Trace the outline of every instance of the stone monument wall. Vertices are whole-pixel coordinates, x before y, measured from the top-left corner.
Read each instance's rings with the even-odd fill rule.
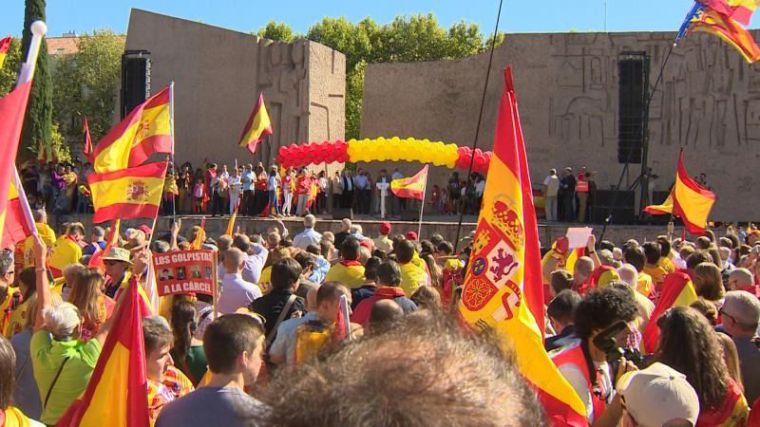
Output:
[[[278,42],[239,32],[141,10],[133,9],[130,17],[126,50],[146,50],[150,52],[152,63],[151,87],[154,94],[173,80],[175,84],[176,163],[189,161],[198,166],[205,160],[232,165],[235,159],[242,163],[262,161],[267,165],[273,161],[280,146],[298,142],[340,139],[344,138],[345,55],[314,42],[301,40],[290,43]],[[251,156],[247,150],[236,145],[260,92],[262,92],[273,124],[274,134],[259,145],[256,155]]]
[[[674,39],[675,33],[622,33],[510,34],[495,53],[478,147],[491,150],[498,102],[503,86],[503,69],[508,63],[512,65],[534,187],[540,184],[550,168],[586,166],[597,173],[596,180],[600,189],[608,189],[619,180],[624,165],[618,162],[618,62],[624,51],[645,51],[650,57],[650,88],[653,84],[665,56]],[[685,147],[687,169],[693,176],[706,172],[708,183],[719,196],[711,217],[716,220],[751,220],[760,218],[760,200],[751,196],[751,191],[760,187],[760,175],[756,170],[760,156],[760,68],[747,65],[739,54],[716,37],[704,34],[692,34],[675,48],[665,70],[662,81],[651,103],[649,165],[658,176],[654,190],[667,191],[673,181],[679,148]],[[488,58],[486,53],[460,60],[419,63],[370,64],[365,72],[362,137],[411,136],[469,145],[473,143]],[[444,184],[448,171],[437,167],[429,183]],[[641,169],[637,163],[624,178],[623,186],[633,183]],[[401,165],[408,174],[419,169],[419,165]]]

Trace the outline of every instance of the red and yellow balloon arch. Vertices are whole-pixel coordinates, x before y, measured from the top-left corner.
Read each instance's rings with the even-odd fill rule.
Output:
[[[317,142],[302,144],[294,144],[280,148],[278,154],[278,163],[284,167],[301,167],[310,165],[337,162],[354,162],[397,161],[416,162],[455,169],[468,170],[471,159],[474,155],[473,172],[486,173],[492,155],[490,151],[485,152],[479,149],[472,150],[468,147],[460,147],[452,143],[446,143],[424,139],[394,137],[390,138],[381,137],[372,139],[358,139]]]

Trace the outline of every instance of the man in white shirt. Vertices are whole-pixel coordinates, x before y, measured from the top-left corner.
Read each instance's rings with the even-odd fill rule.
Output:
[[[545,213],[547,221],[557,221],[557,196],[559,188],[559,180],[556,169],[551,169],[548,176],[545,179],[543,183],[544,196],[545,200]]]
[[[262,296],[262,292],[258,286],[252,283],[243,280],[242,275],[243,263],[246,255],[240,250],[236,248],[232,248],[225,253],[224,260],[224,267],[226,272],[223,278],[221,293],[217,305],[218,312],[222,314],[234,313],[238,308],[247,306],[254,300]]]
[[[252,165],[249,164],[245,166],[244,171],[241,176],[241,180],[243,195],[239,213],[242,215],[249,215],[253,214],[253,209],[254,187],[255,176],[252,170]]]
[[[239,234],[234,237],[232,245],[240,250],[244,255],[243,261],[242,276],[243,280],[251,283],[258,284],[263,267],[268,255],[268,250],[260,243],[251,242],[250,238],[247,235]]]
[[[316,232],[314,228],[316,224],[316,217],[310,214],[304,217],[304,231],[295,236],[293,240],[293,246],[303,250],[306,250],[309,245],[314,245],[319,246],[322,237],[320,233]]]

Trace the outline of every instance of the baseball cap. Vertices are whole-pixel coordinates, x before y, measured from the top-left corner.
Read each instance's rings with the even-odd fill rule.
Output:
[[[386,235],[390,234],[392,227],[390,223],[386,221],[379,224],[379,232],[384,235]]]
[[[416,241],[418,238],[418,236],[416,232],[414,231],[408,231],[405,236],[407,240]]]
[[[626,411],[636,421],[637,425],[648,427],[661,426],[669,421],[676,419],[684,419],[690,421],[692,425],[696,425],[696,421],[699,415],[699,399],[696,392],[687,380],[685,375],[662,363],[656,362],[645,369],[624,374],[618,382],[617,387]]]

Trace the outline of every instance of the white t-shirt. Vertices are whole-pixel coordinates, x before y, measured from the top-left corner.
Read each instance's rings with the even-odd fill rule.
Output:
[[[544,180],[543,184],[546,188],[546,192],[545,197],[553,197],[557,196],[558,191],[559,187],[559,178],[555,175],[549,175]]]
[[[484,192],[485,184],[485,180],[481,180],[475,184],[475,188],[476,194],[478,197],[482,197]]]
[[[575,390],[578,394],[586,408],[589,422],[591,423],[602,414],[594,414],[591,394],[588,388],[585,377],[579,367],[570,364],[566,364],[558,368],[560,372]],[[609,365],[605,362],[600,363],[594,362],[594,366],[598,369],[597,375],[600,375],[598,383],[609,393],[606,400],[609,402],[613,396],[614,390],[610,374]]]

